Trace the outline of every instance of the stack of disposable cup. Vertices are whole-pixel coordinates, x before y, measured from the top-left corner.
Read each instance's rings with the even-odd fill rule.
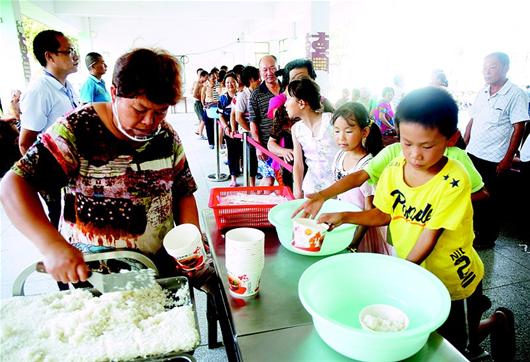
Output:
[[[258,294],[261,275],[264,265],[264,241],[265,237],[264,233],[260,230],[252,228],[236,228],[227,232],[225,236],[225,265],[227,270],[229,286],[229,291],[232,296],[238,298],[244,298],[253,296]]]
[[[200,230],[193,224],[182,224],[175,227],[166,234],[163,241],[163,244],[166,250],[175,260],[178,269],[188,272],[201,270],[205,265],[206,255],[202,241]]]

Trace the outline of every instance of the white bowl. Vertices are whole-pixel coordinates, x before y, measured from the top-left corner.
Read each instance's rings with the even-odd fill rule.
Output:
[[[372,304],[363,308],[359,314],[359,320],[362,327],[366,330],[377,332],[399,332],[404,330],[408,327],[409,321],[408,317],[401,309],[387,304]]]

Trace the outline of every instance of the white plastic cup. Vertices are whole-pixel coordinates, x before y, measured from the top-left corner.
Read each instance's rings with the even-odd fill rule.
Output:
[[[264,241],[265,237],[264,233],[260,230],[252,228],[236,228],[227,232],[225,236],[225,253],[226,263],[229,265],[250,264],[263,263],[264,259]]]
[[[229,287],[229,291],[232,296],[238,298],[244,298],[251,297],[257,294],[259,290],[259,285],[264,264],[264,241],[265,237],[264,233],[260,230],[252,228],[237,228],[227,232],[225,236],[225,264],[227,271]]]
[[[238,298],[247,298],[255,296],[259,291],[260,282],[263,268],[248,269],[240,272],[228,269],[227,268],[227,272],[229,287],[229,292],[233,297]]]
[[[318,224],[315,219],[303,218],[295,218],[293,221],[293,240],[292,245],[297,248],[307,251],[316,252],[320,251],[324,236],[324,232],[328,229],[328,224]]]
[[[200,231],[195,224],[182,224],[175,227],[166,234],[163,241],[164,248],[175,260],[178,269],[188,272],[201,270],[205,265],[206,256]]]

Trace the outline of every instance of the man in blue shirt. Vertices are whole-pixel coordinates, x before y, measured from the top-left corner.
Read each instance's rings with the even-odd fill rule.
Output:
[[[110,96],[106,88],[105,83],[102,77],[106,72],[107,66],[101,54],[94,52],[89,52],[85,58],[85,63],[90,73],[89,77],[82,87],[80,93],[80,98],[83,103],[98,102],[110,102]]]

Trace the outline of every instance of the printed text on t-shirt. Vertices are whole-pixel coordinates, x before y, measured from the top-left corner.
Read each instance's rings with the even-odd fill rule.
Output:
[[[392,208],[393,212],[401,204],[402,217],[409,221],[417,223],[424,225],[430,220],[433,212],[432,206],[429,202],[422,208],[418,208],[411,205],[407,205],[407,201],[405,195],[400,191],[396,189],[390,193],[395,199]]]

